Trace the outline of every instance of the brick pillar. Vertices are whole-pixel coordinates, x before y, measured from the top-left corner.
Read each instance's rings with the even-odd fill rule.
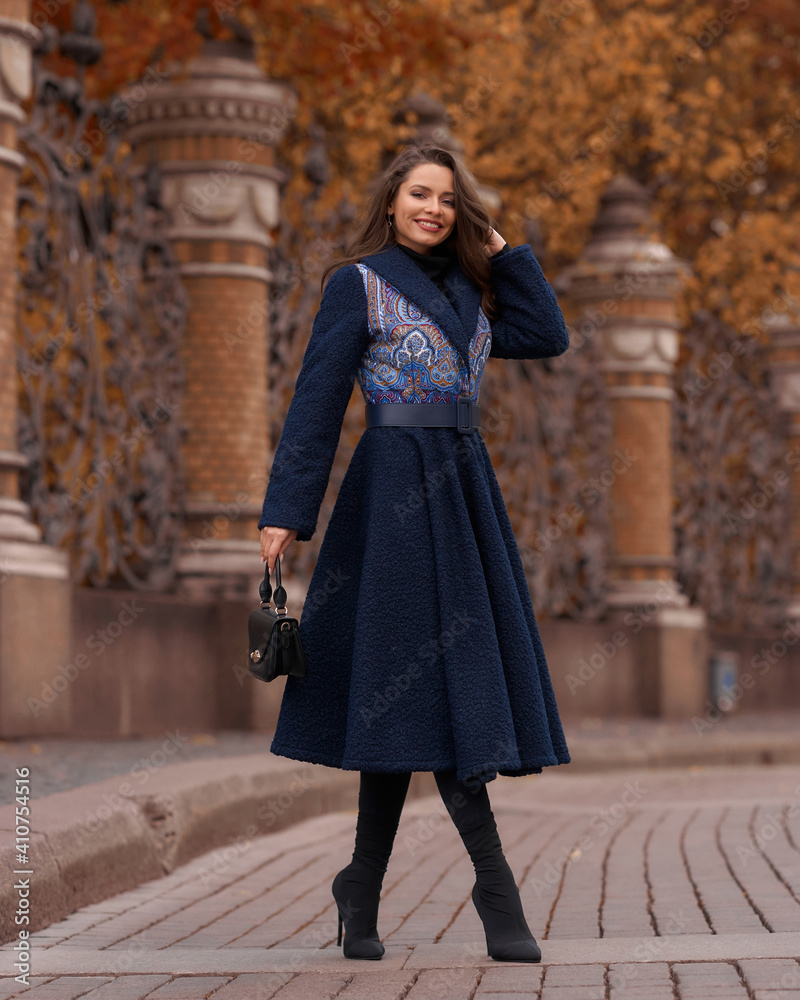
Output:
[[[776,313],[765,319],[764,324],[770,334],[769,367],[780,410],[787,422],[787,451],[800,448],[800,309],[793,303],[787,303],[787,310],[781,314]],[[800,464],[794,462],[791,466],[792,525],[791,532],[792,564],[792,589],[782,617],[786,619],[800,619]]]
[[[613,442],[602,484],[610,498],[611,546],[608,602],[613,615],[634,634],[634,623],[646,624],[649,645],[641,647],[642,709],[651,714],[680,715],[699,709],[706,694],[705,612],[689,606],[674,577],[671,429],[674,367],[679,351],[677,307],[680,273],[686,268],[656,236],[647,191],[630,177],[616,176],[606,190],[587,245],[568,275],[568,295],[579,316],[576,324],[583,334],[593,337],[599,348],[613,426]]]
[[[158,161],[163,177],[163,201],[172,214],[170,236],[179,260],[191,306],[181,353],[187,380],[180,415],[184,428],[186,535],[179,567],[180,590],[199,595],[232,596],[257,593],[256,578],[264,574],[258,555],[258,523],[265,490],[269,448],[267,412],[267,303],[271,277],[266,260],[272,232],[278,225],[279,188],[286,176],[274,166],[274,149],[294,111],[296,97],[287,86],[268,80],[254,61],[251,45],[208,40],[181,78],[169,78],[138,96],[135,85],[128,93],[130,112],[126,137],[142,170],[150,160]]]
[[[67,667],[71,640],[68,554],[41,544],[42,531],[32,523],[29,507],[20,499],[19,474],[28,461],[17,449],[18,377],[16,359],[16,210],[18,173],[25,160],[17,149],[17,127],[26,120],[19,104],[31,94],[31,48],[41,34],[29,21],[28,0],[0,0],[0,736],[5,738],[68,732],[71,714],[70,680],[60,666]],[[46,711],[41,711],[43,686],[51,685]]]

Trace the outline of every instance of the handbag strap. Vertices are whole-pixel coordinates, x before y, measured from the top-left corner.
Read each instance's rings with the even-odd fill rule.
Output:
[[[276,607],[276,611],[286,613],[286,592],[281,582],[280,556],[276,556],[275,575],[276,585],[274,595]],[[269,577],[269,566],[268,561],[265,561],[265,574],[264,579],[259,585],[259,592],[262,606],[269,605],[272,595],[272,588]]]

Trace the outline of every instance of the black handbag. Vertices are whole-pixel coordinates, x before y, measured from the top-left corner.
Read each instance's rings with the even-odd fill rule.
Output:
[[[285,590],[281,584],[280,557],[277,556],[275,566],[276,585],[274,594],[276,611],[269,606],[273,594],[269,578],[269,566],[266,562],[264,580],[259,584],[260,607],[250,612],[248,623],[249,645],[249,671],[256,678],[268,682],[281,675],[307,676],[307,665],[301,641],[298,620],[287,615]]]

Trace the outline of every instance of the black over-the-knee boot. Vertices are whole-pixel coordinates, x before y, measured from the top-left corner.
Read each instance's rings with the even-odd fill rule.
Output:
[[[351,863],[334,877],[332,888],[339,915],[338,944],[342,944],[342,922],[345,930],[343,951],[346,958],[380,959],[385,951],[377,931],[377,918],[380,893],[411,777],[411,772],[395,773],[361,772],[360,778],[359,803],[355,844]]]
[[[476,873],[476,881],[472,891],[473,902],[484,926],[488,953],[493,959],[503,961],[540,962],[541,951],[526,922],[518,889],[503,851],[485,783],[469,785],[457,780],[455,770],[434,772],[439,792],[468,851]]]

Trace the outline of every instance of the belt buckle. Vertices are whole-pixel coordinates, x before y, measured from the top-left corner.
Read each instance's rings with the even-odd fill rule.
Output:
[[[472,431],[472,402],[469,396],[463,395],[457,396],[457,429],[463,433]]]

